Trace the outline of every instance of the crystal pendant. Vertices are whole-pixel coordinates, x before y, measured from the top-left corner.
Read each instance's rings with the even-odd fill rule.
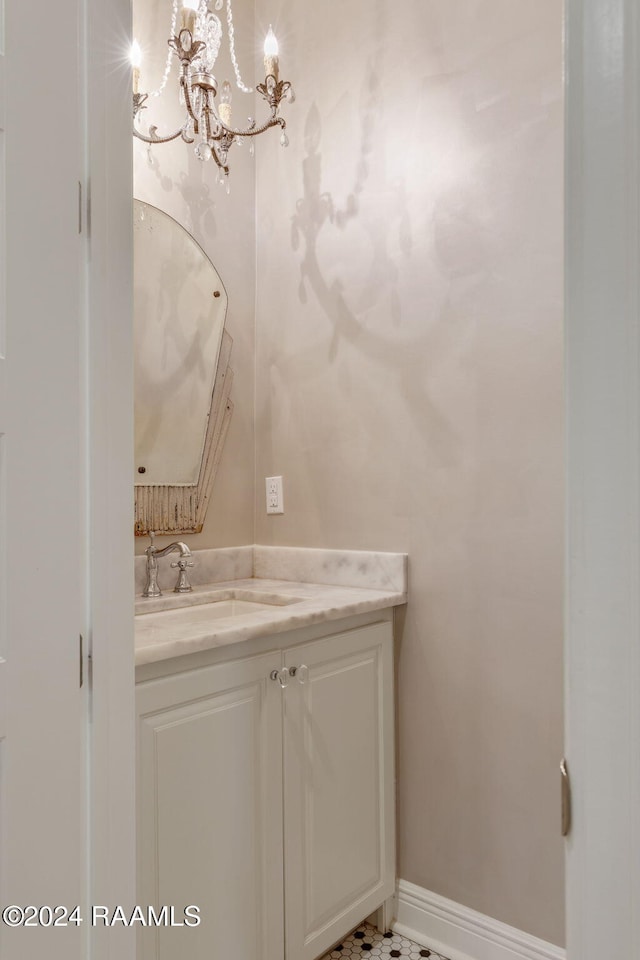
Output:
[[[296,95],[292,86],[290,86],[285,94],[286,100],[290,103],[294,103],[296,99]]]
[[[203,141],[196,146],[194,151],[197,158],[202,161],[207,161],[211,159],[212,155],[212,150],[210,146],[206,141]]]
[[[251,140],[249,146],[249,153],[251,157],[255,157],[255,145],[253,140]]]
[[[286,132],[283,131],[280,139],[280,143],[282,147],[287,147],[289,144],[289,139],[286,133]]]

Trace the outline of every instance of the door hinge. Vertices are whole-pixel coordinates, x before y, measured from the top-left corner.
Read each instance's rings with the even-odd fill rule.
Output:
[[[79,638],[79,685],[81,689],[84,681],[84,662],[83,641],[83,637],[80,633]]]
[[[571,786],[566,758],[563,758],[560,763],[561,779],[561,832],[563,837],[567,837],[571,828]]]
[[[78,234],[81,235],[83,231],[83,186],[81,181],[78,181]]]

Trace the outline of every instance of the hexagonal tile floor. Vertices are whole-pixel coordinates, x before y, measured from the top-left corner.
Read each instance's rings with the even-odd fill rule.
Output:
[[[324,956],[321,960],[366,960],[366,958],[405,958],[405,960],[419,960],[426,957],[436,960],[448,960],[439,954],[420,946],[405,938],[393,933],[381,934],[373,927],[368,924],[363,924],[341,943]]]

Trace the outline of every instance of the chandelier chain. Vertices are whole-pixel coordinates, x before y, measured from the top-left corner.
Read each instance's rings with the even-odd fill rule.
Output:
[[[242,78],[237,60],[235,50],[235,45],[233,17],[231,0],[227,0],[227,17],[229,44],[230,55],[235,72],[237,87],[246,93],[252,93],[254,89],[245,85]]]
[[[163,75],[160,85],[158,89],[149,93],[149,97],[157,98],[161,95],[166,87],[171,70],[174,58],[172,49],[169,47]],[[171,31],[170,36],[176,35],[176,30],[179,0],[173,0],[172,8]]]

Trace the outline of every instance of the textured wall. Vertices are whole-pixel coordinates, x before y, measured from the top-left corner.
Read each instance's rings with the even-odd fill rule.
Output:
[[[146,145],[134,140],[134,196],[164,210],[184,226],[201,245],[218,270],[230,298],[226,326],[234,341],[231,366],[235,373],[232,394],[234,411],[202,533],[184,537],[194,549],[252,543],[254,538],[254,356],[255,252],[255,165],[246,148],[232,150],[231,195],[217,184],[214,160],[204,164],[193,155],[193,148],[180,141],[152,147],[150,157]],[[140,90],[145,91],[159,87],[171,21],[171,0],[133,0],[134,32],[144,50]],[[236,43],[239,62],[250,86],[254,82],[256,70],[262,67],[261,58],[254,56],[252,0],[234,3],[237,30]],[[181,116],[177,92],[177,73],[175,63],[164,98],[155,99],[143,116],[146,121],[159,124],[159,133],[178,127]],[[242,95],[234,89],[234,105],[238,119],[254,113],[254,97]],[[217,66],[218,82],[233,76],[227,49],[223,46]],[[136,552],[142,552],[148,541],[136,537]]]
[[[282,45],[282,74],[296,81],[298,100],[289,110],[291,147],[260,143],[257,184],[257,436],[256,543],[409,551],[411,576],[409,603],[399,648],[399,874],[404,878],[557,944],[563,941],[563,846],[559,836],[558,762],[562,752],[562,0],[354,0],[348,1],[257,0],[258,31],[272,21]],[[265,517],[263,477],[284,474],[286,515]]]

